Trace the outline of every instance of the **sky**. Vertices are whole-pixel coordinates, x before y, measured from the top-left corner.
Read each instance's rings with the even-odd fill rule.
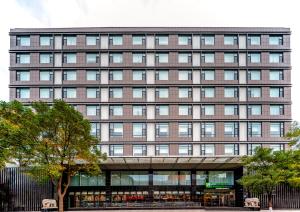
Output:
[[[300,99],[298,95],[300,90],[300,83],[296,83],[300,78],[300,2],[296,0],[250,0],[246,1],[238,0],[6,0],[2,0],[0,10],[0,100],[8,101],[9,95],[8,85],[9,83],[9,56],[8,52],[9,48],[9,37],[8,33],[11,28],[42,27],[115,27],[156,26],[201,27],[289,27],[292,32],[291,42],[292,54],[292,112],[294,120],[300,121]]]

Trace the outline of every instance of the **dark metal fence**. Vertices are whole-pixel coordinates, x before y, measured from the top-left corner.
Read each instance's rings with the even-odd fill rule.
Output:
[[[40,210],[41,206],[42,199],[52,198],[53,194],[53,188],[50,182],[46,183],[39,183],[26,174],[19,168],[6,168],[1,170],[0,171],[0,211],[36,211]]]

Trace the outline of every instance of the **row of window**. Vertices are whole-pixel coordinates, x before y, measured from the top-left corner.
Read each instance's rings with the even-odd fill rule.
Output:
[[[284,57],[282,52],[269,52],[269,63],[284,63]],[[132,64],[146,64],[148,56],[147,58],[145,53],[132,53]],[[53,57],[53,53],[39,53],[39,64],[53,64],[54,60]],[[178,53],[177,62],[181,64],[187,64],[192,63],[193,58],[191,53]],[[30,57],[30,53],[16,53],[16,64],[28,64],[31,62]],[[123,53],[109,53],[109,63],[120,64],[124,62]],[[100,62],[100,53],[86,53],[86,64],[96,64]],[[69,64],[73,64],[77,63],[77,53],[63,53],[63,63]],[[224,53],[224,63],[239,63],[239,58],[238,53]],[[201,63],[215,63],[215,53],[201,53]],[[157,53],[155,59],[156,63],[165,64],[169,63],[169,53]],[[261,63],[261,53],[256,52],[254,53],[248,53],[248,63]],[[149,60],[153,61],[152,56]],[[55,57],[56,61],[58,59]],[[61,61],[61,58],[58,60]]]
[[[216,137],[216,122],[201,122],[201,137]],[[239,122],[224,122],[224,137],[239,137]],[[132,123],[132,137],[140,138],[147,136],[147,123]],[[271,122],[269,126],[270,137],[282,137],[284,134],[284,122]],[[193,131],[192,122],[185,122],[183,123],[178,123],[178,137],[192,137]],[[262,122],[248,122],[248,137],[262,137]],[[170,136],[170,124],[166,122],[167,123],[155,123],[155,133],[156,137],[166,137]],[[124,133],[124,128],[123,123],[109,123],[109,133],[110,137],[123,137]],[[91,134],[98,137],[100,136],[100,123],[92,123],[92,129]]]
[[[211,156],[212,156],[216,155],[216,151],[215,144],[201,144],[200,147],[200,155]],[[182,156],[189,156],[193,155],[193,146],[190,144],[179,144],[178,147],[178,154]],[[224,155],[239,155],[239,145],[237,144],[224,144]],[[132,148],[132,155],[135,156],[147,156],[147,145],[133,145]],[[160,156],[169,156],[170,154],[169,149],[169,145],[165,144],[161,144],[159,145],[155,145],[155,155]],[[110,145],[109,154],[109,156],[124,156],[124,146],[122,145]],[[263,146],[260,144],[248,144],[248,150],[247,154],[250,155],[254,154],[256,148],[261,147]],[[280,144],[272,144],[268,147],[274,151],[283,151],[284,149],[284,145]]]
[[[146,99],[147,93],[147,88],[139,88],[133,87],[131,95],[133,99]],[[239,98],[239,87],[224,87],[224,98]],[[184,99],[193,98],[193,89],[189,87],[179,88],[178,91],[177,98]],[[269,87],[269,97],[274,98],[284,98],[284,87]],[[202,87],[200,96],[203,98],[216,98],[216,91],[215,87]],[[168,99],[170,96],[169,88],[168,87],[164,88],[155,88],[155,98],[160,99]],[[86,89],[86,98],[91,99],[100,98],[100,87],[91,87]],[[262,87],[248,87],[248,98],[262,98]],[[109,88],[109,98],[116,99],[120,99],[125,97],[123,93],[123,88]],[[77,98],[77,88],[63,88],[62,93],[62,98]],[[16,98],[24,98],[22,99],[30,98],[30,88],[16,88]],[[44,98],[54,98],[53,88],[40,88],[39,97],[43,99]],[[129,98],[128,94],[126,94],[126,98]]]
[[[281,70],[269,70],[269,80],[273,81],[276,80],[284,80],[284,70],[280,69]],[[30,70],[16,70],[16,81],[30,81]],[[247,80],[262,80],[262,70],[256,69],[251,69],[247,71],[248,75]],[[201,70],[201,80],[216,80],[216,71],[212,69],[207,70]],[[123,70],[109,70],[109,80],[114,80],[119,81],[124,79],[124,75]],[[224,80],[239,80],[239,70],[224,70]],[[53,71],[49,70],[41,70],[39,73],[39,77],[40,81],[53,81]],[[135,81],[146,80],[146,70],[132,70],[132,80]],[[155,80],[169,80],[170,70],[155,70]],[[63,73],[63,80],[70,80],[74,81],[78,79],[76,70],[64,70]],[[86,70],[86,80],[100,80],[100,70]],[[192,70],[178,70],[178,80],[192,80]]]
[[[49,35],[39,35],[39,46],[53,46],[53,36]],[[238,35],[224,35],[224,40],[223,44],[227,46],[238,45]],[[200,40],[202,45],[212,46],[215,45],[215,35],[202,35]],[[30,46],[30,35],[24,35],[20,36],[17,36],[16,41],[16,46]],[[63,44],[67,46],[73,46],[77,45],[77,35],[65,35],[63,38]],[[178,39],[177,44],[183,46],[192,44],[192,35],[178,35]],[[122,35],[111,35],[108,40],[110,45],[119,46],[124,44]],[[261,35],[248,35],[248,46],[261,46]],[[86,39],[85,42],[86,46],[94,46],[98,45],[99,41],[99,35],[86,35]],[[156,35],[155,40],[156,45],[163,46],[169,45],[169,35]],[[146,44],[146,35],[132,35],[132,45],[136,45],[138,46]],[[269,45],[283,45],[283,35],[269,35]]]

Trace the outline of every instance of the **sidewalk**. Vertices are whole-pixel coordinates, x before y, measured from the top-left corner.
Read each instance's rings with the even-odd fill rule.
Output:
[[[159,212],[219,212],[223,211],[228,212],[235,212],[240,210],[214,210],[196,209],[164,209],[142,210],[125,210],[121,209],[119,210],[96,210],[78,211],[67,211],[70,212],[154,212],[158,211]],[[273,211],[278,212],[300,212],[300,209],[273,209]],[[262,212],[267,212],[270,210],[259,210]],[[251,211],[249,210],[243,210],[246,211]]]

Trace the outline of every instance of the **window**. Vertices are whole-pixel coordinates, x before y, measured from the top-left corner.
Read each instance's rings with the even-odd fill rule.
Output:
[[[253,87],[249,88],[248,89],[248,97],[253,98],[260,98],[261,96],[261,88]]]
[[[145,36],[141,35],[132,35],[132,44],[135,45],[143,45],[144,39],[145,41]]]
[[[149,185],[149,176],[147,171],[112,171],[111,174],[111,185],[114,186],[144,186]],[[118,197],[114,193],[117,193],[118,192],[113,192],[113,199],[114,197]],[[127,192],[124,193],[127,194]]]
[[[169,146],[167,145],[156,145],[155,148],[155,155],[160,156],[168,156],[169,154]]]
[[[187,35],[178,35],[178,45],[189,45],[191,41],[191,36]]]
[[[262,135],[261,127],[261,123],[255,122],[249,122],[248,125],[248,136],[251,137],[261,137]]]
[[[283,60],[283,53],[269,53],[269,62],[272,63],[281,63],[285,62]]]
[[[100,114],[100,106],[98,105],[87,105],[86,108],[86,115],[89,116],[99,116]]]
[[[16,91],[16,98],[21,98],[25,99],[30,98],[30,88],[17,88]]]
[[[144,88],[132,88],[133,98],[145,98],[146,94],[146,89]]]
[[[224,87],[224,97],[227,98],[237,98],[238,96],[238,88],[236,87]]]
[[[224,108],[224,115],[238,115],[238,105],[225,105]]]
[[[30,46],[30,36],[17,36],[16,41],[17,41],[16,45],[19,46]]]
[[[17,53],[16,56],[16,63],[19,64],[29,64],[30,62],[30,53]]]
[[[236,70],[224,70],[224,80],[238,80],[238,71]]]
[[[97,70],[87,70],[86,73],[86,80],[89,80],[87,81],[92,80],[100,80],[100,72]]]
[[[248,155],[251,155],[255,154],[256,151],[259,147],[260,149],[262,145],[260,144],[248,144]]]
[[[87,35],[86,38],[86,45],[89,46],[93,46],[97,45],[97,41],[99,40],[99,36],[97,35]]]
[[[259,35],[252,35],[248,36],[248,44],[251,45],[260,45],[261,41],[261,39]]]
[[[167,88],[157,88],[156,91],[156,97],[159,98],[168,98],[169,96],[169,89]]]
[[[63,98],[76,98],[77,96],[77,92],[76,88],[63,88]]]
[[[202,97],[205,98],[214,98],[215,96],[215,88],[205,87],[207,88],[202,88],[201,93]]]
[[[40,81],[52,81],[53,79],[53,71],[41,70],[39,75]]]
[[[132,56],[132,62],[135,63],[143,63],[145,58],[145,54],[141,53],[133,53]]]
[[[202,70],[202,74],[201,78],[204,80],[215,80],[215,71],[213,70]]]
[[[91,125],[91,135],[96,137],[100,137],[100,123],[98,123],[92,122]]]
[[[284,115],[284,105],[270,105],[270,115]]]
[[[146,135],[147,127],[145,123],[133,123],[132,126],[132,133],[133,137],[145,137]]]
[[[262,115],[262,106],[260,105],[249,105],[248,108],[248,115]]]
[[[202,53],[201,58],[201,62],[204,63],[214,63],[214,53]]]
[[[113,156],[123,156],[123,145],[110,145],[110,154],[108,155]]]
[[[64,63],[71,64],[72,63],[76,63],[77,59],[76,58],[76,53],[65,53],[64,56]]]
[[[16,80],[19,81],[29,81],[30,79],[30,71],[16,71]]]
[[[269,73],[269,80],[282,80],[284,79],[284,75],[283,70],[270,70]]]
[[[283,45],[283,36],[281,35],[269,35],[269,45]]]
[[[160,54],[156,54],[156,59],[158,63],[168,63],[168,53],[158,53]]]
[[[273,137],[282,137],[284,134],[284,124],[280,122],[281,123],[270,123],[270,136]]]
[[[192,96],[192,88],[178,88],[178,98],[191,98]]]
[[[251,63],[260,63],[261,61],[261,54],[259,53],[248,53],[248,62]]]
[[[178,136],[181,137],[191,137],[192,135],[192,124],[190,123],[179,123],[178,126]]]
[[[156,136],[159,137],[164,137],[169,136],[169,124],[167,123],[157,123],[156,126]]]
[[[111,53],[110,56],[110,61],[111,63],[115,63],[120,64],[118,63],[123,63],[123,54],[121,53]]]
[[[206,183],[207,175],[205,171],[196,171],[196,185],[206,185]]]
[[[64,39],[64,44],[68,46],[75,45],[76,45],[76,36],[65,36]]]
[[[237,45],[238,41],[238,37],[235,35],[224,35],[224,45]]]
[[[51,46],[53,41],[52,36],[40,36],[40,41],[39,39],[40,45],[41,46]]]
[[[215,115],[215,105],[202,105],[201,108],[201,114],[207,116]]]
[[[238,61],[238,57],[237,53],[224,53],[224,63],[237,63]]]
[[[109,80],[123,80],[123,71],[121,70],[113,70],[109,72]]]
[[[123,123],[110,123],[110,136],[115,137],[122,137],[123,135]]]
[[[204,155],[211,156],[215,155],[215,145],[213,144],[201,144],[201,155]]]
[[[86,53],[86,63],[98,63],[99,61],[99,54],[97,53]]]
[[[232,171],[209,171],[208,174],[208,185],[215,186],[220,186],[218,185],[227,186],[233,186],[234,184],[234,172]]]
[[[133,145],[133,156],[147,156],[147,146],[145,145]]]
[[[281,87],[270,87],[270,97],[275,98],[283,97],[284,95],[284,89]]]
[[[169,106],[167,105],[158,105],[160,106],[156,106],[156,115],[163,116],[168,116],[169,114]]]
[[[159,46],[160,45],[168,45],[168,36],[166,35],[162,35],[160,36],[156,36],[156,40]]]
[[[135,105],[133,107],[132,105],[132,110],[133,116],[142,116],[146,115],[146,108],[145,106]]]
[[[248,73],[248,80],[261,80],[261,71],[259,70],[249,70]]]
[[[100,89],[98,88],[86,88],[86,97],[89,98],[100,98]]]
[[[179,116],[185,116],[192,115],[192,106],[190,105],[179,105],[178,108],[178,112]]]
[[[146,72],[143,70],[133,70],[132,72],[132,76],[134,81],[142,80],[146,80]]]
[[[202,45],[214,45],[215,41],[215,37],[212,35],[205,35],[201,37],[201,41]]]
[[[239,155],[239,150],[238,146],[239,148],[238,144],[224,144],[224,154],[227,155]]]
[[[110,36],[110,43],[113,45],[123,45],[123,39],[122,35],[116,35],[114,36]]]
[[[215,137],[215,123],[210,123],[206,122],[208,123],[201,123],[201,137]]]
[[[64,71],[63,74],[63,80],[76,80],[77,78],[77,71],[71,70],[67,70],[69,71]]]
[[[190,70],[179,70],[178,73],[178,80],[192,80],[192,71]]]
[[[193,153],[192,150],[192,145],[190,144],[180,144],[178,147],[179,153],[178,151],[179,155],[185,156],[194,154]]]
[[[110,98],[123,98],[123,89],[121,88],[110,88]]]
[[[110,117],[111,116],[123,116],[123,106],[121,105],[111,105],[109,108]]]
[[[191,54],[187,53],[178,53],[178,63],[189,63],[191,60]]]
[[[41,53],[39,58],[39,62],[42,64],[47,64],[52,63],[53,59],[53,57],[51,53]]]
[[[269,148],[271,149],[273,153],[276,152],[285,150],[284,149],[284,145],[282,144],[270,144]]]
[[[156,71],[156,76],[155,74],[156,80],[168,80],[169,76],[169,71],[167,70],[158,70],[160,71]]]
[[[228,122],[224,123],[224,136],[227,137],[237,137],[238,135],[238,123],[236,122]]]
[[[51,88],[40,88],[39,92],[40,96],[40,98],[53,98],[53,89]]]

